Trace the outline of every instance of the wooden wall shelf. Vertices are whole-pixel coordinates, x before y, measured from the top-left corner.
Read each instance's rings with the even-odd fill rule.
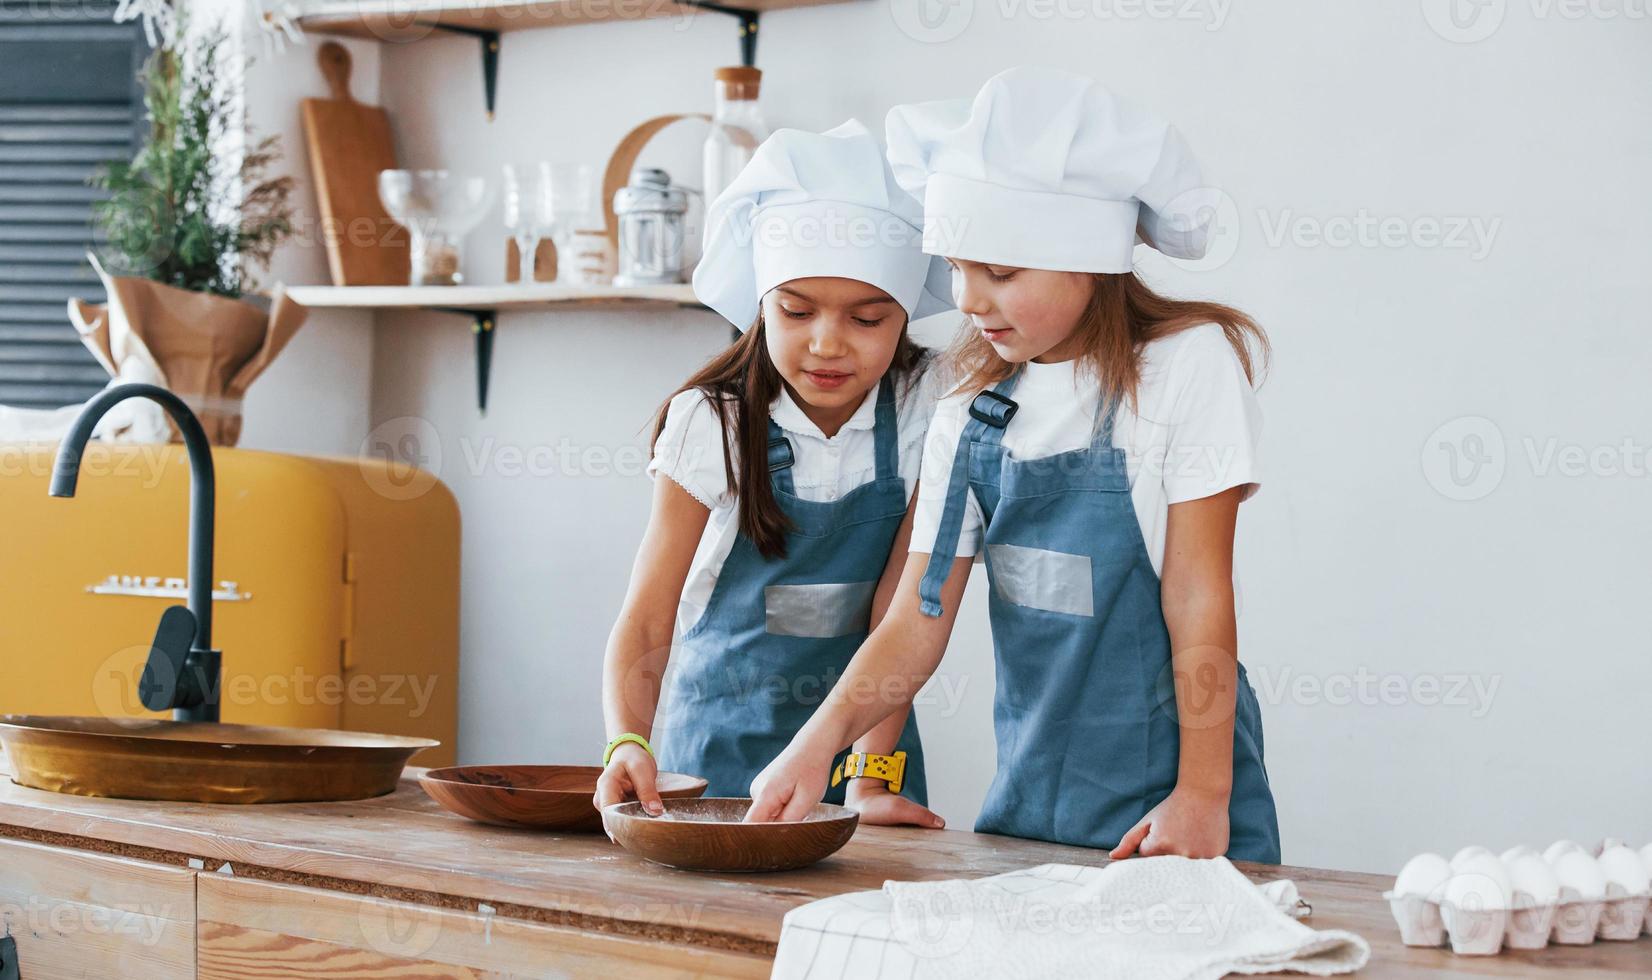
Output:
[[[742,65],[754,66],[758,23],[761,14],[790,8],[852,2],[848,0],[731,0],[725,3],[714,0],[608,0],[596,4],[588,0],[311,0],[297,22],[307,32],[397,43],[417,42],[438,32],[457,33],[478,38],[481,42],[484,88],[488,118],[494,118],[498,57],[504,32],[597,23],[694,16],[699,10],[736,18]]]
[[[763,13],[792,8],[847,2],[843,0],[732,0],[725,4],[696,4],[663,0],[609,0],[597,4],[587,0],[338,0],[317,0],[305,5],[299,23],[305,31],[388,41],[414,40],[428,35],[433,27],[459,27],[500,32],[606,22],[693,16],[697,5],[718,13]]]
[[[616,303],[662,303],[704,308],[688,283],[646,286],[565,286],[546,283],[529,285],[393,286],[290,286],[286,291],[294,301],[311,308],[438,309],[460,307],[485,307],[497,310],[546,309],[570,305]]]

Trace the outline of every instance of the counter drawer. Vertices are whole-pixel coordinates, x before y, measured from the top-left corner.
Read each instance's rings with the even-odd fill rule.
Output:
[[[199,980],[277,980],[303,978],[381,980],[387,976],[487,980],[495,978],[630,977],[768,977],[772,963],[762,956],[697,948],[492,916],[491,928],[480,914],[334,891],[204,873],[197,879]]]

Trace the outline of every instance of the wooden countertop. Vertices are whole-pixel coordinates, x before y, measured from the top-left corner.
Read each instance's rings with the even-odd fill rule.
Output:
[[[426,797],[416,782],[420,769],[408,769],[394,794],[354,803],[241,806],[163,803],[76,797],[16,786],[0,754],[0,836],[45,842],[181,865],[196,857],[211,872],[227,861],[237,876],[281,881],[474,911],[479,902],[492,905],[497,914],[661,941],[773,954],[783,915],[795,906],[843,892],[879,889],[886,879],[923,880],[982,876],[1052,862],[1100,865],[1107,861],[1098,851],[966,832],[862,827],[845,849],[810,870],[758,875],[714,875],[671,870],[633,857],[601,835],[559,835],[481,826],[448,813]],[[1239,864],[1254,881],[1290,876],[1315,910],[1310,926],[1355,931],[1372,943],[1373,958],[1360,977],[1652,977],[1652,939],[1474,958],[1403,946],[1381,895],[1391,880],[1381,876],[1303,868]]]

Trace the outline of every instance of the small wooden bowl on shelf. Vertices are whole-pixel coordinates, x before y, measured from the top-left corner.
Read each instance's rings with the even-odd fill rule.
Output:
[[[742,821],[752,802],[749,798],[714,798],[664,800],[665,813],[658,817],[649,816],[636,801],[610,805],[602,810],[603,824],[608,833],[627,850],[647,860],[678,869],[727,872],[791,871],[814,864],[841,849],[852,838],[859,820],[857,811],[821,802],[801,821],[748,823]]]
[[[455,814],[487,824],[571,832],[600,832],[603,828],[602,815],[591,802],[603,767],[563,765],[480,765],[431,769],[419,778],[421,787],[437,803]],[[709,785],[703,778],[661,771],[656,785],[664,799],[698,798]]]

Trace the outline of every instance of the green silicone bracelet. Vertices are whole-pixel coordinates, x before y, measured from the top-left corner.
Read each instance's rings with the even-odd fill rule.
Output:
[[[603,755],[603,765],[606,766],[609,762],[614,751],[622,744],[629,742],[633,742],[640,745],[652,758],[654,751],[646,738],[634,733],[624,733],[611,740],[607,745]]]

